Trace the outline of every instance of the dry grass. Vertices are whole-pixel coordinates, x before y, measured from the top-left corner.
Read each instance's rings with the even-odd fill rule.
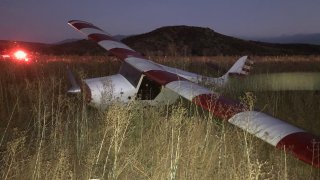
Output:
[[[226,123],[220,121],[198,108],[183,100],[171,106],[155,107],[146,107],[138,102],[126,105],[115,104],[104,111],[97,110],[86,106],[83,102],[81,97],[68,97],[65,93],[67,86],[64,77],[64,64],[58,60],[62,57],[50,57],[56,61],[35,64],[31,67],[3,63],[0,72],[0,114],[1,121],[0,132],[0,173],[1,179],[88,179],[92,178],[111,179],[319,179],[320,171],[303,163],[246,133]],[[319,134],[319,127],[311,124],[319,121],[319,97],[309,92],[281,93],[273,93],[255,94],[256,104],[265,110],[315,133]],[[111,57],[91,57],[92,60],[101,58],[101,60],[90,64],[86,61],[78,62],[80,57],[63,57],[63,60],[88,76],[95,76],[105,73],[116,73],[119,64],[102,61]],[[189,68],[190,63],[196,63],[193,58],[170,58],[155,59],[166,64]],[[231,64],[235,59],[234,57],[198,57],[199,68],[206,66],[203,62],[222,59],[226,66]],[[271,57],[257,57],[262,62]],[[240,94],[230,94],[238,98],[244,95]],[[296,106],[295,113],[290,109]],[[210,74],[209,68],[203,70]],[[254,99],[249,99],[248,103],[252,103]],[[300,107],[295,103],[304,103]],[[285,60],[294,58],[283,57]]]

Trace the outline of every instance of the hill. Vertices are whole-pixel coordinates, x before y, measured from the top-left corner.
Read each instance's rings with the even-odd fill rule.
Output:
[[[96,55],[105,54],[106,52],[105,50],[96,43],[92,41],[84,40],[85,39],[81,40],[75,41],[59,44],[55,44],[50,46],[50,47],[43,50],[43,53],[47,54],[60,55],[67,55],[71,54],[82,55]]]
[[[221,34],[209,28],[186,26],[169,26],[156,29],[156,30],[143,34],[126,37],[125,36],[121,36],[123,42],[137,51],[147,55],[164,55],[203,56],[226,55],[320,55],[320,45],[302,44],[279,44],[245,40]],[[53,44],[30,43],[22,42],[15,44],[11,41],[0,41],[0,52],[13,46],[22,46],[29,50],[45,54],[60,55],[72,54],[83,55],[101,55],[106,53],[105,50],[92,41],[82,40],[75,41],[62,41],[65,43]]]
[[[170,26],[157,29],[148,33],[128,37],[122,40],[126,44],[138,51],[146,54],[161,55],[194,55],[207,56],[216,55],[241,55],[245,54],[260,55],[299,55],[320,54],[320,46],[316,45],[302,44],[276,44],[244,40],[240,39],[218,33],[213,30],[208,28],[185,26]]]
[[[42,43],[23,42],[19,41],[12,41],[0,40],[0,54],[3,51],[9,50],[13,48],[23,48],[29,51],[40,52],[38,51],[42,52],[45,48],[46,49],[50,47],[50,45]]]
[[[17,48],[21,48],[30,52],[45,54],[50,55],[72,55],[76,54],[77,55],[99,55],[104,54],[107,52],[106,51],[94,42],[86,40],[82,39],[84,40],[68,41],[57,44],[50,44],[38,43],[28,42],[14,41],[10,41],[0,40],[0,53],[5,52],[9,50]]]

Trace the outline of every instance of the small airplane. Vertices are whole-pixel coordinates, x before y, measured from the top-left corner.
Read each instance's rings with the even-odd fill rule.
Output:
[[[316,168],[320,168],[320,138],[308,132],[262,112],[255,110],[250,110],[241,103],[222,96],[198,84],[208,84],[217,87],[223,86],[227,83],[230,76],[247,76],[253,63],[248,56],[241,57],[230,69],[226,74],[218,78],[207,77],[175,68],[164,66],[147,59],[141,54],[135,51],[126,45],[114,39],[107,33],[93,24],[84,21],[76,20],[72,20],[67,23],[95,42],[122,61],[122,64],[118,74],[109,76],[81,80],[77,80],[69,69],[67,73],[72,86],[67,93],[84,93],[86,101],[91,105],[100,108],[104,108],[114,101],[118,101],[126,103],[135,100],[147,101],[150,105],[165,104],[170,104],[176,101],[180,96],[207,110],[215,116],[232,124],[250,133],[268,143],[276,147],[292,154],[298,159]]]
[[[121,66],[118,74],[102,77],[88,79],[84,79],[82,82],[76,79],[69,68],[67,72],[69,80],[72,86],[68,91],[68,93],[76,93],[85,92],[88,97],[86,97],[88,104],[97,108],[103,109],[115,102],[120,102],[127,103],[134,100],[139,100],[151,105],[166,105],[174,103],[180,96],[175,92],[167,89],[161,84],[148,77],[148,76],[138,69],[134,68],[135,61],[130,62],[124,61]],[[216,87],[222,87],[228,83],[230,76],[247,76],[249,73],[253,63],[247,56],[243,56],[234,63],[227,73],[220,77],[216,78],[209,77],[166,66],[150,61],[147,63],[152,63],[155,67],[162,68],[172,76],[176,76],[190,81],[195,83],[199,83]],[[140,66],[147,65],[143,63],[140,58]],[[81,88],[80,84],[85,87],[85,89]],[[142,67],[146,69],[150,67]]]

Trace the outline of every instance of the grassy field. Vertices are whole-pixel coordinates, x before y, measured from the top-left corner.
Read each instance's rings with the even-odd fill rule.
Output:
[[[206,112],[183,99],[170,106],[156,107],[146,107],[138,102],[133,103],[123,106],[116,104],[103,111],[89,107],[82,100],[82,96],[73,97],[67,96],[68,83],[65,77],[65,69],[66,63],[84,77],[93,77],[109,75],[117,72],[120,64],[114,57],[94,56],[45,56],[40,58],[37,63],[25,65],[1,61],[0,72],[0,173],[1,179],[88,179],[92,178],[115,179],[320,179],[320,170],[314,168],[271,146],[233,126],[216,119]],[[252,92],[255,105],[263,111],[315,134],[320,136],[320,93],[313,91],[293,91],[267,92]],[[311,72],[320,72],[320,56],[284,56],[282,57],[252,57],[256,63],[253,73],[294,72],[302,71]],[[151,57],[157,62],[210,76],[218,76],[223,73],[209,68],[208,63],[216,63],[227,70],[238,57]],[[219,90],[221,94],[236,99],[242,99],[247,93],[231,87]]]

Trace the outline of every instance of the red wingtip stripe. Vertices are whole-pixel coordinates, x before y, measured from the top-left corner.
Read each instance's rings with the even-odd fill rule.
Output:
[[[171,82],[176,81],[185,80],[187,80],[183,78],[178,76],[178,75],[165,71],[159,70],[151,70],[144,73],[144,74],[149,77],[153,80],[162,85],[165,85]]]
[[[240,112],[245,111],[246,108],[240,103],[223,97],[224,96],[219,96],[212,94],[203,94],[196,97],[192,100],[195,104],[200,106],[212,113],[217,117],[226,120],[230,119],[231,117]]]
[[[70,23],[72,24],[72,27],[73,25],[76,29],[80,30],[84,28],[91,28],[96,29],[102,31],[103,31],[103,30],[97,27],[92,24],[90,24],[88,23],[75,21],[75,22]]]
[[[299,159],[317,168],[320,168],[320,138],[313,135],[307,132],[297,132],[299,133],[294,133],[287,136],[280,140],[276,146],[277,148],[284,149],[289,152],[290,152]]]

